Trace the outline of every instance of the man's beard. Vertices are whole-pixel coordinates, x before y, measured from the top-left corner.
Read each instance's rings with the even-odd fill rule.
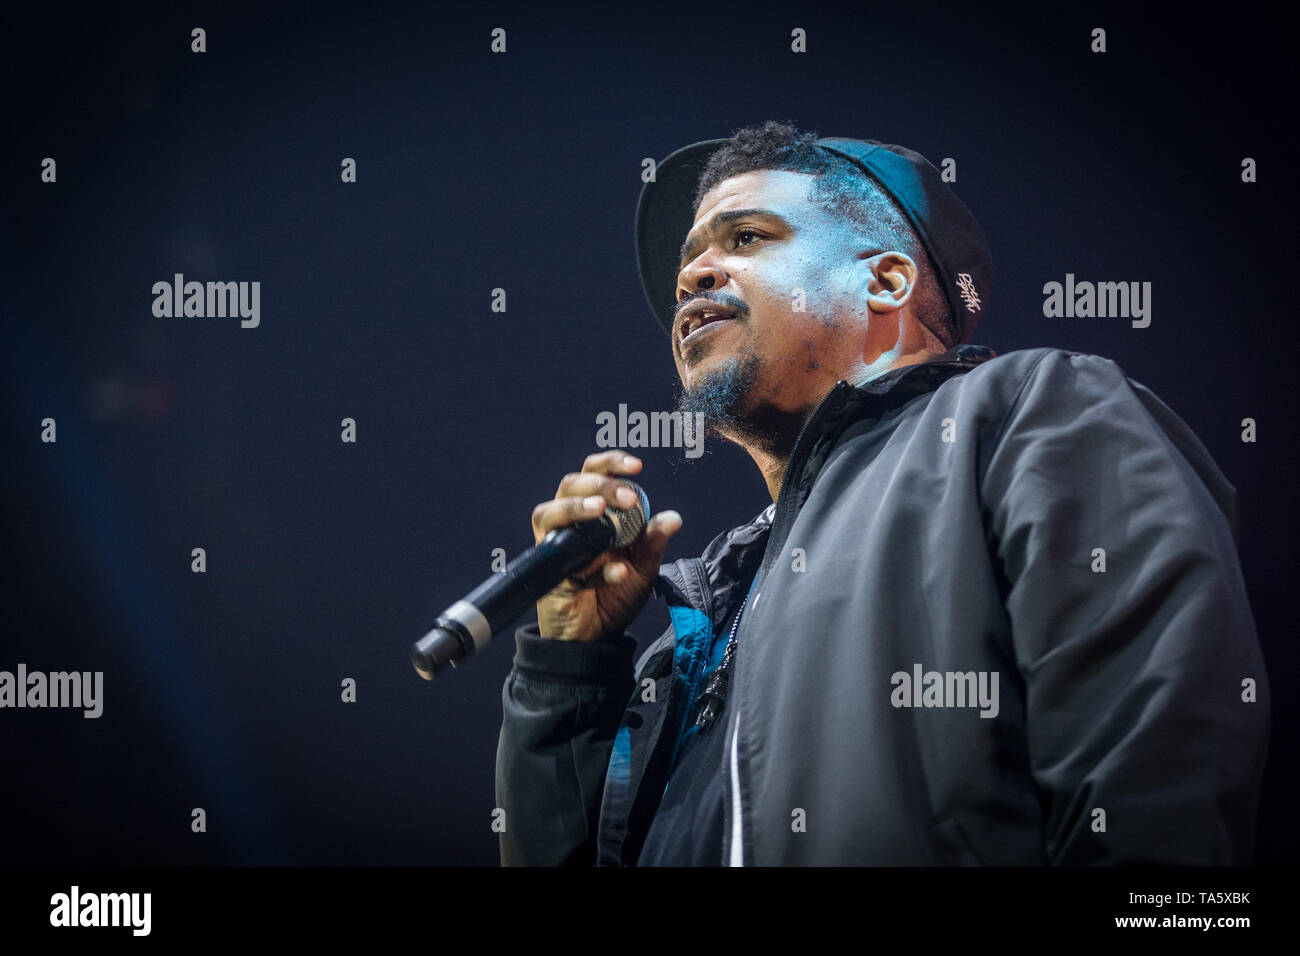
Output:
[[[741,356],[728,358],[698,380],[689,390],[681,389],[678,395],[677,410],[686,419],[702,412],[706,431],[711,431],[738,444],[754,444],[771,455],[788,456],[804,420],[804,413],[783,411],[761,401],[754,393],[763,365],[761,357],[752,351]]]

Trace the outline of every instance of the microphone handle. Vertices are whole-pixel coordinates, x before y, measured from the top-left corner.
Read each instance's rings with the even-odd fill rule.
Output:
[[[607,517],[602,516],[553,530],[534,546],[527,549],[510,562],[503,572],[495,573],[466,597],[449,608],[436,620],[434,628],[413,645],[411,658],[417,672],[426,679],[431,679],[441,669],[478,651],[523,612],[566,578],[612,545],[616,535],[612,523]]]
[[[489,623],[491,635],[498,633],[567,577],[610,547],[614,539],[614,531],[609,519],[598,517],[553,530],[534,546],[527,549],[507,564],[504,572],[494,574],[465,599],[483,613]]]

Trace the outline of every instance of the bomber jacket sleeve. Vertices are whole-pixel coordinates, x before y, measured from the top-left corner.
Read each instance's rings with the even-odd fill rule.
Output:
[[[1030,765],[1044,811],[1044,852],[1049,864],[1245,865],[1252,862],[1255,818],[1271,720],[1265,668],[1236,552],[1236,494],[1194,434],[1169,408],[1107,358],[1053,350],[1035,364],[1011,404],[984,473],[982,491],[1011,625],[1016,665],[1023,682]]]
[[[502,865],[550,865],[589,864],[595,862],[596,832],[604,781],[613,742],[634,686],[633,660],[637,644],[631,635],[604,636],[590,643],[566,642],[542,638],[535,622],[517,629],[514,665],[503,686],[503,720],[498,743],[495,784],[498,807],[505,811],[500,847]]]

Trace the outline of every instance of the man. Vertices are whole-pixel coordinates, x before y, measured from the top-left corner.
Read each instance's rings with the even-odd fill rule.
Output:
[[[673,153],[644,188],[638,213],[638,258],[650,303],[669,332],[686,412],[703,411],[714,430],[745,448],[763,475],[773,502],[750,522],[719,535],[700,557],[659,563],[681,516],[660,512],[632,546],[607,552],[538,603],[538,624],[519,629],[514,667],[506,682],[497,769],[503,863],[698,864],[1249,864],[1257,803],[1270,722],[1265,671],[1235,552],[1236,494],[1196,437],[1167,406],[1105,358],[1045,348],[1003,354],[965,344],[987,304],[993,264],[976,221],[919,153],[870,141],[826,139],[772,122]],[[533,512],[534,535],[631,503],[617,476],[638,474],[641,462],[614,451],[593,455]],[[635,640],[624,631],[653,590],[667,601],[672,626],[633,664]]]

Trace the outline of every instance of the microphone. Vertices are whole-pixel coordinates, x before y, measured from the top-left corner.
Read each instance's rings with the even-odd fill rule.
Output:
[[[602,515],[549,531],[541,541],[520,554],[463,599],[454,603],[436,619],[434,627],[412,646],[411,659],[417,673],[429,681],[443,668],[467,657],[484,646],[529,606],[556,587],[561,581],[611,547],[625,547],[635,540],[647,523],[650,512],[647,494],[635,483],[627,478],[615,478],[635,491],[639,502],[626,510],[608,504]]]

